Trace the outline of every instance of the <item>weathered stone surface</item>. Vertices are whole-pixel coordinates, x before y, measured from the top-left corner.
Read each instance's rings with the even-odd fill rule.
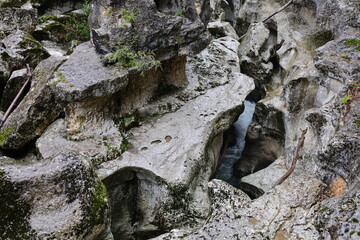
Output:
[[[105,239],[105,236],[109,234],[108,227],[109,222],[107,217],[108,213],[107,193],[103,184],[96,176],[95,172],[86,160],[73,153],[65,153],[53,158],[45,159],[40,163],[36,163],[24,165],[18,163],[14,160],[2,157],[1,162],[6,161],[6,165],[1,164],[0,171],[0,188],[1,202],[0,239],[46,239],[50,238],[63,239]]]
[[[2,97],[0,106],[0,110],[4,111],[8,110],[7,109],[10,105],[26,80],[27,78],[27,69],[25,68],[26,69],[22,69],[14,71],[13,71],[6,85],[5,85],[3,97]]]
[[[157,52],[158,58],[162,60],[169,59],[177,55],[188,55],[199,52],[205,47],[209,40],[207,35],[205,26],[201,21],[195,9],[194,1],[175,1],[177,2],[159,1],[131,0],[124,2],[115,1],[110,3],[104,0],[97,0],[93,2],[93,10],[90,21],[92,40],[98,52],[103,53],[109,53],[127,44],[136,51],[139,50],[147,51],[148,50]]]
[[[29,92],[15,110],[11,114],[5,123],[1,130],[1,135],[0,144],[2,148],[9,149],[18,149],[24,146],[28,142],[36,137],[40,136],[47,127],[60,113],[61,109],[59,103],[55,100],[52,87],[49,83],[49,81],[58,67],[64,62],[64,58],[51,57],[41,62],[35,70],[32,86]]]
[[[176,232],[167,234],[160,236],[156,239],[256,239],[289,239],[293,238],[304,239],[317,239],[319,235],[313,223],[315,222],[315,214],[319,207],[316,203],[323,193],[325,186],[322,182],[311,177],[303,175],[297,178],[291,178],[276,188],[257,199],[247,203],[242,200],[237,199],[236,194],[232,195],[223,195],[221,198],[227,199],[221,201],[230,202],[232,207],[226,207],[226,211],[215,211],[208,222],[202,227],[191,233],[187,232],[182,234],[175,235]],[[222,188],[226,189],[227,185]],[[237,206],[232,204],[239,204]]]
[[[241,68],[242,72],[252,77],[259,82],[264,83],[269,78],[271,73],[273,69],[273,65],[270,61],[270,48],[273,47],[269,45],[270,32],[263,23],[255,23],[250,25],[249,29],[245,37],[241,42],[241,48],[239,48],[239,55],[241,63]]]
[[[235,20],[235,10],[234,1],[232,0],[210,0],[211,18],[214,21],[225,21],[230,23],[233,24]]]
[[[102,62],[99,56],[89,42],[86,42],[78,46],[68,60],[58,68],[51,81],[55,91],[56,99],[67,102],[74,101],[79,101],[87,98],[91,98],[107,96],[119,91],[122,87],[126,86],[128,80],[127,76],[128,72],[115,67],[105,67]]]
[[[285,157],[283,156],[276,160],[267,167],[259,171],[257,171],[253,173],[242,178],[241,177],[241,181],[252,185],[258,188],[263,190],[265,192],[269,191],[280,178],[285,174],[287,170],[285,164]]]
[[[43,47],[41,43],[36,40],[29,34],[19,30],[14,33],[9,35],[2,40],[6,48],[6,52],[7,50],[12,55],[22,56],[18,57],[30,64],[30,66],[34,68],[39,62],[46,58],[50,56],[50,55]]]
[[[156,117],[138,127],[130,129],[128,136],[131,147],[118,159],[101,164],[98,173],[110,190],[110,201],[112,205],[120,206],[123,198],[115,197],[122,195],[127,187],[142,194],[130,195],[121,211],[126,212],[125,216],[113,215],[112,227],[114,235],[121,236],[121,224],[125,219],[129,220],[133,217],[129,212],[136,214],[134,208],[137,209],[139,222],[137,226],[129,228],[131,232],[123,233],[128,236],[133,231],[139,234],[152,234],[165,231],[181,225],[194,226],[205,219],[209,210],[207,191],[207,182],[212,172],[216,162],[220,146],[213,146],[214,141],[218,143],[222,132],[227,129],[237,116],[241,108],[241,104],[247,94],[254,87],[252,79],[239,73],[239,62],[237,54],[238,43],[229,37],[215,40],[209,47],[189,62],[187,68],[189,85],[169,98],[161,98],[163,102],[171,101],[176,95],[182,102],[180,107],[162,116]],[[119,182],[115,180],[124,175],[129,177]],[[137,198],[137,203],[134,207],[133,197]],[[176,174],[170,169],[177,169]],[[195,110],[197,114],[189,114]],[[213,67],[217,71],[210,71]]]
[[[357,183],[347,190],[343,195],[336,197],[331,198],[326,200],[321,203],[320,210],[316,220],[315,225],[319,231],[323,239],[358,239],[360,235],[360,223],[359,225],[360,213],[359,206],[360,202],[359,183]]]
[[[27,9],[11,8],[0,8],[0,30],[1,30],[7,34],[8,34],[18,31],[16,30],[20,30],[29,32],[35,29],[35,25],[37,24],[37,12],[35,9],[25,10]]]
[[[235,39],[238,39],[239,37],[236,33],[233,27],[227,22],[223,22],[217,21],[215,22],[210,22],[207,27],[209,31],[213,36],[217,38],[222,37],[229,36]]]

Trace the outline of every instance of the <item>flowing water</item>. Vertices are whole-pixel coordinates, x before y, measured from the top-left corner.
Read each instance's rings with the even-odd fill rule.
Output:
[[[239,187],[239,180],[233,176],[234,165],[240,158],[245,145],[245,138],[249,124],[251,123],[252,119],[255,109],[255,103],[250,101],[245,100],[244,102],[245,108],[243,113],[242,113],[234,124],[236,138],[236,142],[234,146],[228,148],[224,157],[223,161],[221,165],[215,174],[214,178],[223,180],[236,187]]]

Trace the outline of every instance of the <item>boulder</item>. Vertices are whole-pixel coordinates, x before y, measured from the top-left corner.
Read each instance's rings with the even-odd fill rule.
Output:
[[[233,27],[227,22],[223,22],[218,21],[214,22],[210,22],[207,27],[207,28],[212,35],[216,38],[225,37],[225,36],[229,36],[235,39],[239,39],[239,37],[236,33]]]
[[[26,32],[30,32],[34,30],[37,23],[38,19],[37,11],[35,9],[31,9],[27,10],[28,9],[10,8],[0,8],[0,30],[7,34],[7,35],[16,32],[17,30],[21,30]]]
[[[95,50],[88,41],[87,43],[80,44],[66,62],[59,67],[52,77],[50,85],[52,85],[57,100],[65,102],[80,101],[89,98],[93,98],[107,96],[119,91],[123,87],[127,85],[128,81],[127,72],[126,70],[122,70],[116,67],[105,67],[102,62],[99,55],[95,52]]]
[[[194,1],[182,1],[171,2],[160,0],[158,1],[132,0],[124,2],[118,1],[114,1],[109,4],[107,0],[95,0],[93,3],[93,10],[90,19],[90,24],[92,40],[98,52],[103,54],[111,52],[114,52],[125,45],[135,51],[141,50],[145,52],[154,50],[159,60],[164,60],[169,59],[177,55],[188,55],[199,52],[206,46],[209,41],[208,35],[205,27],[195,9]]]
[[[287,169],[285,165],[285,158],[286,157],[282,156],[276,160],[267,167],[261,170],[257,171],[242,178],[241,177],[241,182],[243,182],[254,186],[266,192],[270,191],[271,189],[274,185],[287,171]]]
[[[22,147],[27,143],[35,138],[40,136],[48,126],[53,122],[56,117],[58,117],[61,111],[61,107],[54,97],[53,90],[49,82],[49,81],[58,67],[64,62],[65,58],[51,57],[43,61],[38,65],[34,72],[34,77],[32,81],[32,87],[25,97],[18,106],[11,114],[1,129],[1,133],[0,144],[2,148],[9,149],[18,149]]]
[[[64,239],[105,239],[105,236],[109,236],[108,206],[107,193],[103,184],[97,177],[91,166],[87,161],[76,154],[67,152],[53,158],[44,159],[40,162],[23,165],[10,158],[2,157],[0,169],[1,208],[0,235],[1,239],[45,239],[49,238]]]
[[[6,85],[5,84],[4,92],[3,96],[1,100],[0,109],[1,110],[5,112],[12,102],[27,79],[27,70],[26,68],[18,70],[14,71],[13,71]],[[24,93],[23,96],[21,97],[24,97]]]
[[[19,30],[14,33],[9,35],[3,39],[4,46],[6,47],[6,51],[10,52],[11,55],[19,56],[18,58],[22,59],[23,62],[27,62],[34,69],[38,63],[44,59],[45,59],[51,55],[43,48],[41,43],[36,40],[29,34],[25,32]]]
[[[272,47],[269,43],[270,36],[270,32],[263,23],[255,23],[250,25],[249,29],[245,36],[241,42],[241,48],[239,48],[239,55],[241,63],[241,68],[242,72],[254,78],[257,82],[262,83],[266,83],[271,74],[273,69],[273,65],[270,61],[270,48]]]

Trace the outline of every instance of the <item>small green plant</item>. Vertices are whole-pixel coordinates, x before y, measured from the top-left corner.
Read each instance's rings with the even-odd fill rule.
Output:
[[[352,97],[350,96],[346,96],[341,99],[342,104],[347,105],[345,104],[349,104],[352,100]]]
[[[114,9],[110,8],[112,9],[107,10],[106,13],[108,15],[110,15],[114,13]]]
[[[56,72],[57,78],[58,79],[51,82],[51,86],[56,86],[57,83],[62,82],[64,83],[68,83],[68,80],[63,76],[62,72],[58,71]]]
[[[126,9],[122,9],[121,12],[123,18],[127,21],[131,23],[135,21],[136,15],[136,14],[134,10],[130,11]]]
[[[56,20],[57,18],[56,16],[50,15],[42,15],[44,16],[40,16],[38,19],[39,23],[44,23],[51,20]]]
[[[142,51],[135,51],[128,45],[124,45],[124,46],[120,48],[116,51],[115,52],[108,55],[105,59],[106,62],[111,64],[115,64],[122,67],[127,68],[134,68],[140,71],[142,75],[146,70],[147,70],[153,67],[157,68],[161,66],[161,65],[160,61],[156,60],[155,57],[154,53],[150,51],[146,52]]]
[[[359,52],[360,50],[360,39],[351,39],[347,41],[346,40],[345,45],[350,46],[355,46],[355,47]]]
[[[184,16],[185,11],[181,9],[177,9],[175,10],[174,11],[175,15],[180,16]]]
[[[348,61],[352,60],[351,59],[351,57],[349,55],[345,54],[340,54],[340,57]]]

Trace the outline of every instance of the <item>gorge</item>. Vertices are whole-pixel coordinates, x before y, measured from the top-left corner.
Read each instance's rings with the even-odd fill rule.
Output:
[[[52,239],[122,240],[140,239],[357,239],[360,235],[360,181],[359,177],[360,167],[360,4],[351,0],[98,0],[16,0],[0,0],[0,118],[4,121],[0,131],[0,240]],[[302,129],[308,129],[304,143],[298,151],[298,161],[294,172],[281,185],[273,186],[291,166]],[[31,81],[17,102],[12,101],[30,77]],[[263,20],[288,3],[288,7],[267,20]],[[13,102],[14,108],[6,113]]]

